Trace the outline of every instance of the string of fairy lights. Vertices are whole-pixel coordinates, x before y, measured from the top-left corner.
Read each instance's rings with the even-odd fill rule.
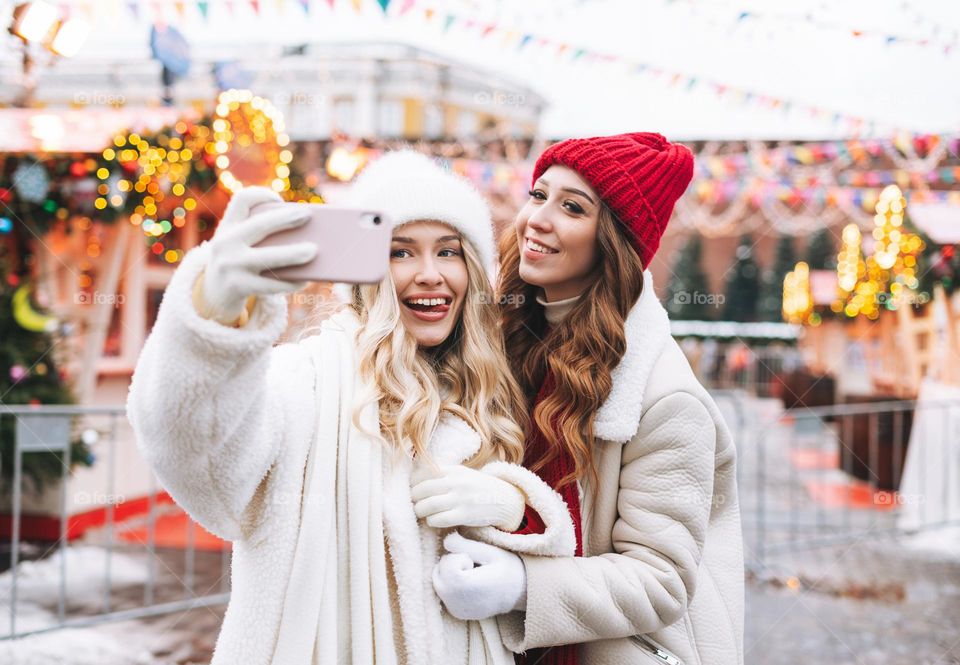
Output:
[[[279,193],[290,191],[290,163],[293,158],[281,113],[266,99],[256,96],[247,90],[228,90],[219,95],[212,119],[208,122],[179,121],[171,128],[148,138],[137,133],[118,134],[102,154],[105,164],[95,170],[99,182],[94,206],[98,211],[127,209],[129,222],[141,228],[154,252],[170,263],[177,263],[183,256],[183,249],[163,247],[161,239],[175,228],[184,227],[188,213],[196,208],[198,202],[190,187],[197,174],[214,171],[220,184],[232,194],[244,185],[233,171],[245,151],[256,145],[259,151],[257,155],[270,169],[270,181],[263,183]]]
[[[837,296],[829,307],[832,312],[852,319],[861,316],[875,321],[883,310],[894,310],[905,305],[922,304],[929,301],[930,294],[918,291],[920,284],[917,274],[918,258],[925,247],[923,239],[905,228],[907,202],[899,186],[891,185],[883,190],[876,205],[873,231],[867,239],[856,224],[849,224],[842,230],[840,251],[837,256],[836,280]],[[786,275],[783,285],[783,316],[788,322],[815,325],[821,323],[821,314],[815,310],[811,291],[809,266],[801,261]],[[864,251],[871,243],[869,254],[865,256]]]

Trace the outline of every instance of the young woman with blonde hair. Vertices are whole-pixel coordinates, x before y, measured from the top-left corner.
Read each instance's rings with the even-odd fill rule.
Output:
[[[573,553],[574,528],[560,496],[521,466],[523,415],[520,395],[503,353],[487,272],[495,259],[491,222],[485,202],[471,186],[415,152],[389,153],[365,169],[352,190],[352,203],[389,214],[395,222],[388,275],[380,284],[352,288],[347,305],[298,342],[272,346],[288,324],[286,293],[304,286],[261,275],[263,270],[310,261],[318,249],[310,243],[254,248],[264,236],[306,221],[298,207],[257,212],[256,205],[279,198],[265,189],[244,189],[233,198],[212,240],[189,252],[173,277],[136,368],[127,404],[140,448],[173,498],[208,530],[233,542],[232,593],[212,665],[306,665],[322,663],[445,665],[449,663],[502,665],[511,661],[494,621],[463,621],[444,613],[430,583],[444,534],[451,548],[465,541],[470,552],[493,546],[542,555]],[[500,612],[522,606],[522,581],[500,588],[489,607]],[[527,504],[549,518],[544,534],[515,534]]]
[[[688,149],[649,132],[563,141],[547,149],[535,165],[530,196],[501,245],[500,300],[507,353],[531,414],[523,462],[563,495],[577,531],[576,556],[548,557],[499,551],[465,563],[462,548],[442,558],[434,583],[439,595],[459,617],[486,618],[488,566],[509,568],[523,562],[526,596],[524,607],[501,614],[498,621],[507,647],[525,655],[520,662],[542,665],[622,665],[634,663],[738,665],[743,662],[743,561],[735,469],[736,454],[731,435],[710,395],[698,382],[671,335],[666,312],[657,300],[649,267],[676,202],[693,177],[693,157]],[[530,530],[536,532],[536,514],[529,514]]]

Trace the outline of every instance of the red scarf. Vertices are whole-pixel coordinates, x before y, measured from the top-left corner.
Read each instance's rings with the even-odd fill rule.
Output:
[[[573,457],[561,446],[559,454],[544,467],[538,471],[538,475],[561,495],[567,505],[575,528],[576,542],[575,556],[582,556],[582,533],[580,501],[576,482],[568,482],[562,488],[557,488],[559,481],[572,472],[575,467]],[[516,655],[515,660],[517,665],[579,665],[579,644],[570,644],[556,647],[531,649],[523,655]],[[524,467],[530,468],[550,451],[550,444],[536,423],[531,420],[528,435],[525,442]],[[544,533],[545,526],[537,513],[528,506],[525,515],[524,524],[517,533]],[[555,391],[556,385],[553,374],[548,370],[535,401],[535,408]],[[554,422],[554,430],[562,441],[562,434]]]

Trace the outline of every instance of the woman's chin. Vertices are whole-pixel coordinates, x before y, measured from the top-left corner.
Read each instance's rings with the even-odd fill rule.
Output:
[[[425,324],[419,321],[413,322],[405,322],[406,331],[416,340],[419,347],[426,348],[431,348],[441,345],[449,336],[451,332],[448,325],[444,323],[437,325]]]
[[[520,278],[525,282],[534,286],[544,287],[549,280],[549,275],[544,275],[544,271],[521,261],[518,271]]]

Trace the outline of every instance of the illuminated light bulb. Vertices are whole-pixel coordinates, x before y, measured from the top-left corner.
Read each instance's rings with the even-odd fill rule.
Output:
[[[14,10],[14,22],[10,29],[12,33],[27,42],[43,42],[55,27],[57,20],[57,8],[43,1],[36,1],[19,5]]]
[[[50,44],[50,50],[59,55],[65,57],[72,57],[78,53],[90,34],[90,25],[85,20],[79,19],[70,19],[61,23],[55,34],[53,39]]]

